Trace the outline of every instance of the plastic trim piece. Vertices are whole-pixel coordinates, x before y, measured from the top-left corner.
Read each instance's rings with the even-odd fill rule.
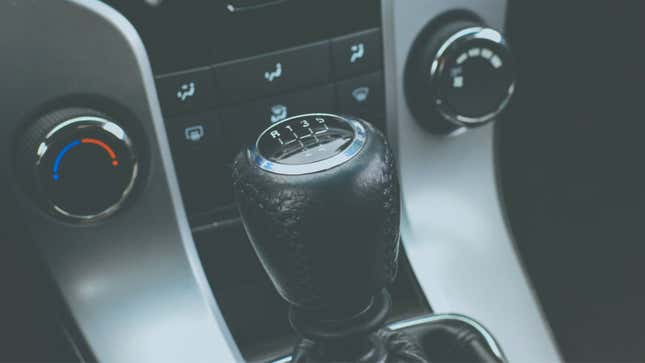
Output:
[[[0,57],[0,98],[7,100],[0,109],[0,144],[13,145],[13,136],[31,122],[30,115],[41,114],[53,105],[57,108],[84,105],[88,99],[106,101],[102,105],[120,105],[112,110],[92,107],[118,118],[125,112],[138,124],[147,150],[146,175],[135,201],[126,209],[95,224],[79,226],[61,222],[38,209],[20,191],[13,177],[11,148],[0,148],[0,170],[7,171],[7,177],[0,178],[0,215],[19,215],[26,227],[68,309],[73,330],[78,332],[76,345],[86,347],[88,359],[103,362],[231,362],[243,360],[227,328],[205,276],[190,230],[181,199],[150,65],[144,46],[135,29],[123,16],[100,0],[60,0],[56,1],[0,1],[0,43],[9,57]]]
[[[486,125],[464,133],[449,135],[433,135],[416,122],[407,105],[404,92],[404,68],[414,41],[427,24],[438,16],[456,10],[470,11],[480,17],[487,26],[502,30],[505,20],[506,0],[479,1],[475,0],[382,0],[386,97],[386,120],[389,139],[393,147],[399,169],[402,198],[402,214],[401,237],[415,275],[433,310],[438,313],[453,312],[475,317],[495,335],[509,361],[534,362],[561,362],[560,356],[517,254],[506,221],[497,182],[493,125]]]

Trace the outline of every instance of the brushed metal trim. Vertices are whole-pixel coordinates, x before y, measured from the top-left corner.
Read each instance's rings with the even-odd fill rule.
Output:
[[[258,167],[266,171],[278,174],[289,175],[302,175],[314,173],[330,169],[343,164],[356,156],[362,150],[367,138],[366,131],[362,124],[354,118],[346,117],[325,113],[311,113],[290,117],[272,125],[264,130],[257,139],[257,141],[247,149],[247,159]],[[330,158],[307,164],[302,164],[292,165],[271,161],[266,158],[260,153],[259,146],[260,141],[273,127],[293,120],[293,119],[309,117],[313,118],[320,117],[336,118],[349,124],[354,133],[354,137],[351,143],[343,150],[338,154]]]
[[[560,356],[514,247],[513,241],[505,219],[497,183],[493,125],[486,125],[469,131],[451,135],[433,135],[423,129],[414,119],[406,103],[403,84],[405,64],[414,40],[423,28],[437,16],[451,10],[470,10],[482,18],[487,26],[499,29],[504,28],[506,0],[405,0],[382,0],[387,128],[399,169],[402,199],[401,237],[411,264],[420,285],[435,312],[453,312],[475,317],[495,335],[510,362],[561,362]]]

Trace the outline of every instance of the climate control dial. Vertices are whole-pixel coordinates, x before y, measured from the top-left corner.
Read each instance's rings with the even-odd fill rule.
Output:
[[[17,161],[18,170],[29,193],[34,196],[42,207],[57,216],[80,221],[91,221],[111,215],[121,207],[134,187],[139,167],[135,150],[131,139],[122,126],[102,113],[86,109],[69,109],[52,113],[41,118],[26,132],[19,146]]]
[[[408,102],[415,117],[432,131],[448,131],[463,127],[475,127],[486,123],[496,118],[505,108],[514,90],[515,76],[512,58],[504,37],[497,31],[472,21],[454,21],[447,24],[431,27],[419,37],[412,51],[406,71],[406,89]]]

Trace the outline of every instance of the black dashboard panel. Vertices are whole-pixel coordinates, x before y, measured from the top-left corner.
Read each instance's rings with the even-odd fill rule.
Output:
[[[227,1],[190,1],[166,0],[161,2],[147,1],[109,1],[112,5],[132,21],[144,40],[157,78],[157,88],[171,144],[185,204],[193,225],[203,225],[230,211],[233,201],[230,186],[230,164],[235,154],[267,125],[293,115],[314,112],[336,112],[361,117],[383,129],[384,123],[384,99],[380,21],[380,2],[376,0],[346,1],[291,0],[238,12],[230,12]]]
[[[239,13],[231,13],[226,6],[231,1],[219,0],[167,0],[159,1],[137,0],[109,0],[105,2],[124,14],[135,26],[145,43],[155,74],[163,74],[257,55],[326,39],[379,26],[380,22],[380,0],[288,0],[277,5]],[[151,3],[159,3],[154,7]]]

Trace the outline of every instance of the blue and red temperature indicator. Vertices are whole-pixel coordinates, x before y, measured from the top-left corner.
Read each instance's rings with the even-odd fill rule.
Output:
[[[53,179],[56,181],[60,179],[60,175],[59,172],[61,163],[66,153],[67,153],[73,148],[82,144],[92,144],[100,147],[105,150],[108,155],[112,161],[112,165],[116,168],[119,164],[116,154],[112,148],[108,145],[102,141],[94,138],[84,138],[79,140],[75,140],[71,142],[61,149],[56,158],[53,167]]]

